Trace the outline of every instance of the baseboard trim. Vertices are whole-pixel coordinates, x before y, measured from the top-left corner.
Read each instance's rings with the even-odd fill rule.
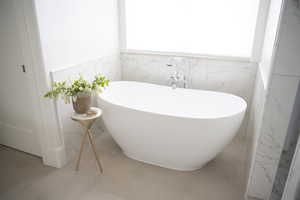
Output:
[[[40,146],[36,133],[32,130],[20,127],[15,126],[11,124],[0,121],[0,128],[1,132],[0,139],[0,144],[2,144],[20,151],[41,157],[42,155]]]

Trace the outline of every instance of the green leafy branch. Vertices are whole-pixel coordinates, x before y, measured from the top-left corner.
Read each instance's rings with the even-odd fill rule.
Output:
[[[79,93],[92,93],[92,92],[96,93],[100,93],[104,87],[108,86],[108,85],[110,81],[104,76],[100,76],[95,76],[94,80],[91,83],[88,81],[82,76],[81,75],[79,79],[73,81],[72,83],[68,85],[66,81],[60,82],[54,82],[52,86],[52,90],[51,90],[44,94],[44,97],[47,98],[56,99],[60,97],[64,99],[65,103],[70,103],[70,99],[71,97],[75,97]]]

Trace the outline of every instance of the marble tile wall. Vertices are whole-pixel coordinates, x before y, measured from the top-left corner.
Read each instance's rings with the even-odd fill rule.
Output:
[[[300,55],[300,5],[298,0],[286,0],[284,15],[282,18],[282,22],[281,25],[279,45],[277,57],[276,64],[274,71],[276,73],[284,75],[295,75],[300,76],[300,69],[299,65],[300,61],[300,56],[294,56],[296,55]]]
[[[180,61],[174,61],[174,58],[170,56],[149,55],[122,53],[121,55],[122,71],[122,80],[140,81],[164,85],[168,85],[169,78],[172,73],[174,73],[174,69],[166,66],[167,63],[174,63],[178,65],[177,70],[183,73],[187,74],[189,88],[219,91],[230,93],[240,96],[246,100],[248,104],[248,110],[250,109],[251,105],[257,67],[257,63],[230,61],[225,61],[200,58],[184,58]],[[238,136],[246,137],[246,129],[249,116],[248,111]]]
[[[280,180],[275,182],[275,178],[283,179],[283,176],[287,176],[286,170],[283,169],[288,165],[279,165],[279,162],[282,155],[286,157],[290,157],[292,156],[282,154],[285,144],[285,141],[289,131],[289,127],[294,125],[291,124],[295,102],[300,100],[296,99],[300,77],[300,68],[299,64],[300,46],[299,39],[300,31],[300,11],[298,1],[294,0],[286,0],[283,12],[282,20],[279,32],[279,42],[278,49],[275,56],[275,60],[271,74],[271,81],[267,93],[267,97],[263,117],[263,121],[258,142],[257,149],[255,154],[254,167],[251,176],[248,191],[249,195],[266,200],[278,196],[277,192],[283,190],[284,185]]]
[[[276,173],[284,143],[285,137],[287,133],[290,119],[293,109],[294,102],[298,87],[299,77],[290,77],[274,74],[271,79],[271,86],[269,90],[265,106],[262,125],[258,142],[255,158],[254,168],[252,172],[251,180],[248,193],[252,196],[266,200],[270,197]]]
[[[260,68],[258,68],[254,92],[250,114],[247,130],[247,139],[248,143],[247,150],[248,154],[247,163],[248,163],[247,167],[246,180],[250,180],[251,174],[253,170],[254,165],[255,155],[258,144],[258,140],[260,133],[262,122],[264,108],[266,97],[266,92],[263,81],[262,74],[260,70]],[[249,186],[249,181],[248,184]]]
[[[288,176],[290,172],[290,169],[295,151],[297,144],[297,139],[292,141],[292,142],[289,149],[287,150],[282,151],[282,153],[280,159],[279,164],[274,182],[272,191],[271,195],[271,199],[274,200],[281,200],[283,196],[284,190],[287,183]],[[297,170],[298,172],[298,167]],[[300,196],[298,196],[299,197],[300,199]]]
[[[83,75],[86,79],[91,80],[98,74],[105,75],[108,79],[113,80],[120,80],[121,76],[120,59],[119,55],[113,55],[105,57],[93,60],[78,65],[55,71],[51,71],[52,81],[57,81],[72,80],[79,77],[79,74]],[[68,160],[72,159],[76,154],[78,152],[82,134],[82,128],[76,123],[69,118],[73,112],[72,104],[65,104],[63,101],[59,100],[56,103],[57,110],[59,123],[64,136],[65,147]],[[100,127],[101,121],[97,121],[94,127],[96,132],[100,134],[102,131]],[[93,104],[97,104],[95,98]]]

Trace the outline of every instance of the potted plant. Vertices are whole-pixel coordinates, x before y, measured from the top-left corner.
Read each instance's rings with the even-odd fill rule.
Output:
[[[56,98],[60,97],[64,99],[65,103],[70,103],[72,100],[73,108],[77,114],[84,114],[90,109],[92,93],[100,93],[104,87],[109,85],[109,80],[104,76],[95,76],[95,78],[91,83],[82,77],[84,76],[80,76],[80,78],[71,82],[71,84],[69,84],[65,81],[61,82],[54,82],[51,90],[44,95],[45,98],[58,99]]]

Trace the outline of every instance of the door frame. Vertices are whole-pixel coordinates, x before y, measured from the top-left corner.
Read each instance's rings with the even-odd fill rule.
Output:
[[[35,4],[35,0],[13,0],[18,17],[17,24],[19,26],[19,30],[23,31],[21,39],[22,47],[26,66],[32,70],[32,79],[31,84],[34,91],[33,97],[34,105],[37,105],[35,112],[35,130],[37,134],[41,149],[41,154],[44,164],[47,165],[59,168],[63,167],[67,163],[66,157],[64,141],[62,129],[58,122],[58,114],[55,105],[55,101],[44,99],[43,94],[51,88],[50,73],[47,69],[44,62],[41,41]]]

